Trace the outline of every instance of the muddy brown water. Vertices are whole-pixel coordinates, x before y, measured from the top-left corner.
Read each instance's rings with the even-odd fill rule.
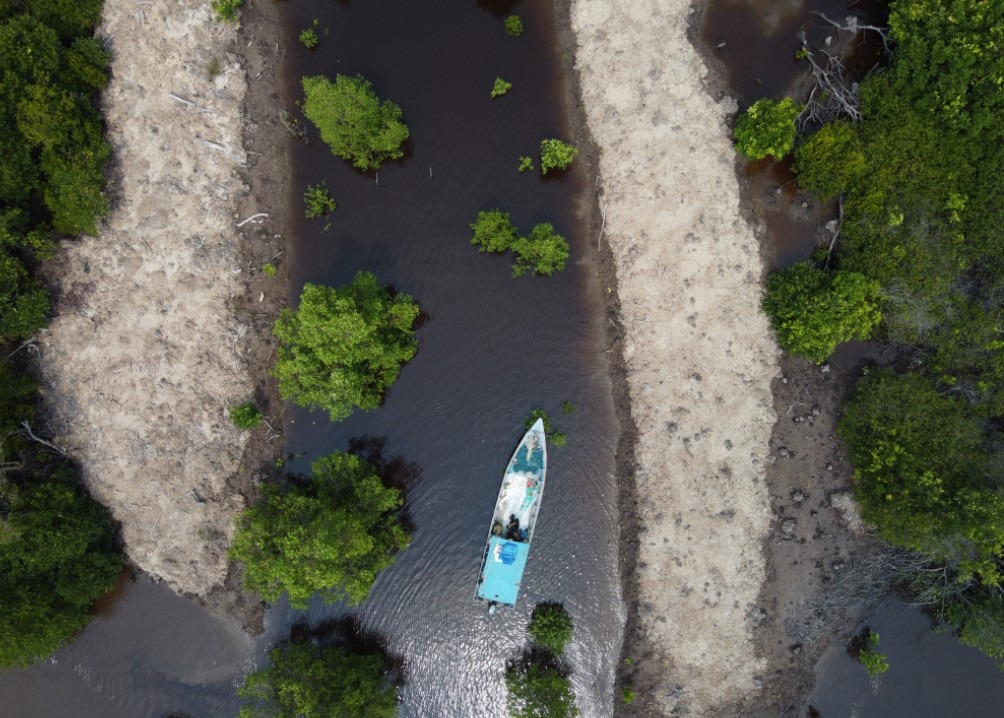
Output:
[[[992,660],[946,633],[935,633],[923,612],[892,597],[872,608],[865,622],[881,635],[880,650],[889,656],[890,670],[877,680],[870,680],[861,665],[849,657],[841,644],[829,649],[816,666],[816,689],[805,701],[823,718],[854,716],[933,718],[952,715],[998,715],[1004,698],[1004,676]],[[791,93],[801,70],[793,55],[800,45],[798,30],[805,28],[810,38],[822,39],[829,31],[813,12],[821,12],[836,20],[853,14],[872,24],[885,24],[887,3],[846,0],[816,0],[785,2],[770,0],[712,0],[706,10],[700,37],[723,63],[728,85],[743,109],[763,96],[778,97]],[[746,167],[746,179],[755,211],[766,227],[766,256],[775,268],[809,258],[821,240],[816,225],[836,215],[833,207],[820,206],[810,197],[796,190],[789,164],[762,160]],[[863,361],[886,365],[896,359],[896,349],[874,342],[849,342],[839,346],[828,361],[839,367],[851,368]]]
[[[295,238],[290,247],[291,300],[307,281],[335,285],[350,281],[357,270],[368,270],[421,303],[420,349],[378,409],[333,425],[323,413],[292,410],[286,429],[290,471],[306,471],[314,457],[362,443],[396,466],[392,479],[405,489],[413,542],[381,576],[366,603],[353,609],[316,603],[306,612],[291,611],[284,602],[269,611],[264,635],[255,641],[148,579],[126,580],[79,639],[42,666],[0,674],[0,715],[52,718],[72,713],[83,718],[156,718],[177,711],[196,716],[233,716],[240,706],[234,691],[272,643],[288,636],[291,625],[304,618],[315,624],[350,613],[405,665],[401,717],[505,716],[504,667],[524,646],[526,625],[535,602],[563,601],[576,626],[568,656],[579,706],[585,717],[610,715],[623,618],[617,564],[617,519],[614,455],[618,432],[608,375],[601,288],[586,260],[591,239],[579,214],[595,181],[579,168],[551,177],[517,172],[519,155],[536,156],[541,138],[568,136],[563,82],[571,66],[557,48],[551,2],[396,1],[338,2],[304,0],[284,5],[290,84],[307,74],[363,74],[379,94],[401,105],[412,134],[407,158],[367,176],[334,157],[307,122],[308,143],[294,149],[294,217],[303,217],[299,196],[305,186],[325,181],[339,206],[328,220],[294,220]],[[565,448],[550,448],[548,482],[519,604],[492,617],[471,597],[502,468],[523,431],[523,420],[533,408],[544,408],[569,439]],[[480,254],[468,241],[477,211],[494,207],[509,211],[521,231],[547,220],[572,244],[568,269],[555,277],[511,279],[509,258]],[[522,15],[526,32],[518,39],[505,35],[501,17],[509,11]],[[299,46],[294,37],[311,26],[321,40],[314,52]],[[514,84],[510,95],[492,101],[489,94],[497,75]],[[563,401],[572,402],[575,412],[562,415]]]
[[[886,3],[876,0],[711,0],[704,12],[700,38],[724,69],[727,86],[743,110],[761,97],[797,96],[797,86],[806,69],[805,61],[796,60],[795,54],[801,47],[801,32],[814,47],[834,31],[822,16],[841,22],[851,14],[868,24],[883,24],[887,16]],[[766,228],[765,258],[772,267],[784,267],[809,258],[816,246],[829,241],[818,229],[824,219],[836,215],[835,204],[826,204],[797,189],[789,158],[783,162],[764,160],[748,164],[742,178],[755,210]],[[863,74],[874,64],[875,54],[863,51],[856,54],[853,70]]]

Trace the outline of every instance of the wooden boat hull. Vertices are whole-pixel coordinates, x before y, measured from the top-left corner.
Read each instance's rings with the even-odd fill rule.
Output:
[[[511,606],[516,604],[541,502],[546,474],[546,438],[542,419],[538,419],[523,437],[507,464],[493,514],[481,564],[474,599]]]

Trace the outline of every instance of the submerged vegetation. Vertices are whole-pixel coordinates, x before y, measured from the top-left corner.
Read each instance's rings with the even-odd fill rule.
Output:
[[[324,76],[303,77],[302,84],[305,94],[302,111],[319,129],[321,138],[331,149],[335,155],[344,159],[360,170],[376,170],[385,162],[404,157],[403,145],[409,136],[409,131],[403,120],[403,113],[397,105],[388,100],[381,101],[372,90],[371,83],[361,76],[349,77],[338,74],[333,82]]]
[[[505,18],[504,23],[506,34],[513,37],[519,37],[523,32],[523,24],[520,15],[510,15]]]
[[[506,81],[500,77],[496,77],[491,93],[491,98],[494,99],[502,96],[508,93],[512,88],[512,83]]]
[[[336,210],[337,206],[328,189],[323,181],[320,185],[309,185],[305,191],[303,196],[305,207],[305,215],[307,219],[312,219],[326,217],[332,212]]]
[[[6,3],[0,11],[0,53],[5,71],[0,79],[0,270],[0,600],[0,667],[23,666],[44,659],[88,622],[91,604],[112,587],[123,564],[109,512],[86,495],[73,464],[53,445],[38,438],[31,428],[40,424],[38,386],[29,372],[30,351],[20,351],[47,322],[51,302],[34,273],[38,263],[51,255],[62,235],[93,233],[107,210],[104,169],[111,150],[104,138],[98,97],[108,80],[109,51],[93,34],[103,6],[100,0],[41,0],[27,3]]]
[[[771,276],[764,305],[784,347],[819,363],[839,340],[871,336],[900,346],[912,359],[910,373],[876,372],[860,381],[838,427],[855,465],[855,493],[864,516],[888,543],[926,556],[927,567],[902,578],[920,602],[930,607],[936,618],[953,626],[962,641],[998,659],[1004,658],[1004,477],[1000,467],[1004,405],[1004,246],[1002,242],[1004,178],[1004,94],[999,89],[1004,72],[1004,4],[973,0],[932,3],[921,0],[894,0],[890,5],[887,67],[870,75],[857,87],[839,85],[831,72],[806,110],[811,135],[795,143],[795,167],[799,185],[825,199],[838,197],[842,214],[838,234],[823,266],[799,265]],[[795,102],[762,101],[766,114],[737,123],[738,148],[748,157],[784,155],[792,145]],[[815,63],[812,48],[804,48],[803,59]]]
[[[268,602],[275,603],[286,593],[292,608],[307,608],[310,597],[316,593],[326,602],[341,601],[360,603],[365,599],[378,573],[393,563],[393,554],[407,547],[409,540],[397,516],[403,501],[398,489],[385,487],[372,466],[356,456],[337,452],[313,461],[309,483],[287,489],[271,486],[264,487],[261,499],[241,513],[230,556],[245,564],[244,582],[247,588],[257,592]]]
[[[278,378],[280,395],[306,408],[326,410],[333,421],[344,419],[356,408],[370,410],[379,406],[385,392],[396,380],[403,364],[412,358],[418,350],[413,328],[421,310],[408,295],[396,293],[379,284],[371,272],[358,272],[351,284],[338,288],[325,287],[308,283],[302,290],[298,310],[283,309],[273,330],[280,343],[277,364],[272,373]]]
[[[544,176],[551,170],[564,170],[569,167],[579,152],[577,148],[560,140],[551,138],[542,140],[540,146],[540,161],[541,171]]]
[[[564,237],[558,234],[550,223],[541,223],[534,226],[527,237],[520,236],[508,213],[495,209],[479,212],[475,222],[471,224],[473,234],[471,244],[477,246],[481,252],[501,254],[512,249],[515,259],[511,276],[518,278],[529,272],[534,275],[549,276],[564,269],[569,255],[569,246]]]

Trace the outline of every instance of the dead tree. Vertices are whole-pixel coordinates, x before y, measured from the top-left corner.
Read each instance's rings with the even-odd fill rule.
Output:
[[[859,83],[850,79],[842,55],[851,45],[858,33],[869,31],[877,33],[881,38],[887,57],[890,53],[886,29],[877,26],[861,24],[856,17],[850,16],[842,24],[827,17],[821,13],[813,13],[836,29],[836,43],[833,35],[828,35],[819,49],[811,49],[804,30],[800,31],[801,49],[798,56],[806,59],[810,66],[814,82],[804,109],[799,118],[800,127],[804,129],[807,124],[823,124],[840,119],[848,119],[855,122],[861,120]]]

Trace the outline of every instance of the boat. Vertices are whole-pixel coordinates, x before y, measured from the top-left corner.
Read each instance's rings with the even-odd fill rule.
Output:
[[[544,487],[546,471],[546,440],[543,421],[539,418],[524,435],[506,466],[493,514],[478,577],[475,599],[488,602],[491,613],[497,605],[515,606],[517,600],[536,524]]]

